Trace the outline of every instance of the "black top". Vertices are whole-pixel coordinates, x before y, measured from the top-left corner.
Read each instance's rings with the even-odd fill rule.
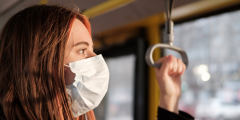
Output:
[[[194,118],[190,115],[182,111],[179,111],[179,114],[174,113],[159,107],[158,108],[158,114],[157,116],[158,120],[194,120]]]
[[[190,115],[182,111],[179,111],[179,114],[174,113],[166,110],[162,108],[158,107],[158,120],[194,120],[194,118]],[[0,110],[0,120],[5,120],[6,118],[5,119],[4,114],[2,110]]]

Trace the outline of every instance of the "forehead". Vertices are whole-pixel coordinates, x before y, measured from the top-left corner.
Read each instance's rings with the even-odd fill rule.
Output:
[[[92,44],[92,40],[90,35],[86,27],[85,26],[79,19],[75,18],[73,21],[72,27],[69,35],[68,44],[73,45],[79,42],[87,42],[91,45]]]

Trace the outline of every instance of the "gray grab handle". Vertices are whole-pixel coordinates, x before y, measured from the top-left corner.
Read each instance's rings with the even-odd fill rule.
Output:
[[[153,52],[156,48],[164,48],[173,50],[177,52],[181,55],[183,63],[186,65],[186,69],[188,66],[188,58],[186,52],[180,48],[166,44],[156,44],[151,46],[150,46],[147,51],[145,57],[145,59],[148,65],[152,67],[156,67],[160,68],[162,64],[158,64],[154,63],[152,56]]]

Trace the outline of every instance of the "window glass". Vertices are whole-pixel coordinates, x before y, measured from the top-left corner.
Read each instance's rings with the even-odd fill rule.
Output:
[[[180,99],[179,109],[180,109],[189,113],[196,117],[197,120],[209,119],[214,120],[226,119],[236,120],[240,120],[240,49],[240,11],[236,11],[213,16],[207,18],[203,18],[181,24],[175,25],[174,31],[175,37],[174,45],[181,48],[185,50],[188,56],[189,60],[189,65],[185,73],[182,78],[182,95]],[[164,50],[166,54],[171,54],[179,58],[181,56],[178,53],[168,50]]]
[[[133,114],[134,86],[134,78],[135,60],[135,56],[136,55],[132,54],[131,55],[127,55],[119,57],[111,58],[107,58],[105,59],[109,69],[110,73],[110,78],[108,90],[107,94],[104,99],[101,103],[99,107],[94,110],[96,114],[96,119],[101,120],[133,120]]]

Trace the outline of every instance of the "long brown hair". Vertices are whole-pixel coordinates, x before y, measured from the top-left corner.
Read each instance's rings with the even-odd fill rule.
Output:
[[[71,109],[71,105],[69,102],[70,96],[66,94],[64,75],[64,54],[70,29],[69,28],[70,22],[75,15],[87,28],[91,34],[91,31],[89,21],[82,15],[77,12],[70,10],[66,8],[53,5],[54,6],[44,5],[36,5],[27,8],[17,13],[9,19],[9,20],[5,25],[0,35],[0,103],[3,113],[1,117],[8,120],[13,120],[17,119],[22,120],[32,119],[47,120],[60,120],[61,116],[66,120],[74,120],[74,118]],[[87,112],[88,120],[95,120],[93,111]],[[78,120],[85,119],[81,115]]]

